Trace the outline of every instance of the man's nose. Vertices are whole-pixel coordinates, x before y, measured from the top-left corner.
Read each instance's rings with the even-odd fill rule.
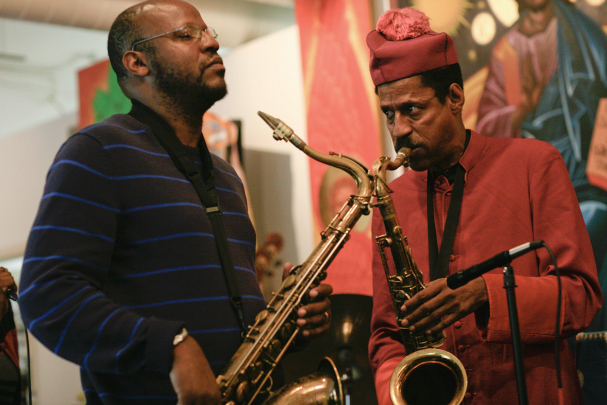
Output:
[[[202,51],[204,52],[210,50],[211,50],[216,53],[220,46],[216,38],[215,38],[208,34],[204,32],[203,31],[201,39],[200,40],[200,46]]]
[[[412,130],[411,124],[409,120],[406,116],[400,114],[396,114],[393,127],[391,133],[392,137],[397,138],[403,137],[407,136],[411,134]]]

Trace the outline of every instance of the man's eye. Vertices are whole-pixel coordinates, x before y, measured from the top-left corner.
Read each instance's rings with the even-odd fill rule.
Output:
[[[394,118],[394,112],[392,111],[384,111],[384,113],[387,119],[390,121]]]

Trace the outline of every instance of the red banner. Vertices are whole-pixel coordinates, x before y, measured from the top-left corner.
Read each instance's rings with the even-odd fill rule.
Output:
[[[368,70],[369,54],[365,39],[371,28],[369,0],[297,0],[295,4],[296,19],[299,26],[307,113],[308,143],[311,147],[323,153],[331,151],[354,157],[369,167],[381,153],[377,100]],[[372,245],[370,223],[370,216],[365,216],[356,225],[349,240],[329,269],[327,282],[333,286],[335,293],[372,295],[371,266]],[[310,159],[310,168],[315,234],[319,235],[346,201],[349,195],[357,193],[355,183],[349,175],[338,169]]]

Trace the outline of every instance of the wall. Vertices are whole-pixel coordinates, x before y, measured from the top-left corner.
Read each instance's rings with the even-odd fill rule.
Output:
[[[248,150],[255,152],[263,151],[269,159],[275,153],[277,162],[282,162],[280,154],[288,157],[291,176],[286,176],[279,170],[281,166],[276,166],[274,172],[269,171],[258,184],[266,189],[260,191],[263,201],[256,201],[263,209],[263,215],[256,219],[258,232],[275,230],[293,235],[294,239],[285,241],[285,259],[297,264],[303,261],[313,249],[313,239],[308,157],[293,145],[275,141],[272,136],[272,130],[256,113],[262,111],[280,119],[293,129],[302,139],[307,140],[304,96],[298,32],[297,27],[293,26],[240,46],[234,51],[224,57],[229,94],[226,98],[215,105],[212,110],[223,117],[242,120],[243,149]],[[273,229],[272,223],[284,221],[284,218],[276,218],[273,214],[280,211],[278,207],[283,207],[288,204],[293,215],[291,229]],[[258,175],[257,168],[248,166],[245,159],[245,170],[247,178]]]
[[[5,257],[21,256],[42,195],[46,174],[58,149],[71,132],[77,119],[75,114],[70,114],[14,135],[0,139],[0,194],[4,198],[0,198],[0,230],[0,256]],[[80,404],[79,398],[82,392],[79,381],[79,371],[77,366],[56,356],[30,335],[30,355],[33,402],[38,405],[73,405]],[[21,267],[21,258],[0,262],[0,265],[9,269],[18,283]],[[26,369],[27,353],[24,336],[21,331],[19,338],[20,348],[20,364]],[[23,331],[18,305],[13,305],[18,330]]]
[[[0,230],[0,259],[5,259],[23,254],[27,237],[35,216],[42,193],[47,172],[59,147],[67,138],[75,124],[76,120],[75,114],[70,114],[34,127],[11,136],[0,138]]]

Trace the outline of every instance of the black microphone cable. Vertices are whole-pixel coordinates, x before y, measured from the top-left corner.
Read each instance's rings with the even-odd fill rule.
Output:
[[[29,336],[27,328],[26,327],[24,328],[26,340],[27,363],[28,370],[27,375],[27,381],[28,397],[29,401],[28,404],[31,405],[33,404],[32,398],[31,379],[31,374],[30,355],[30,351]]]
[[[31,379],[31,374],[30,353],[29,334],[27,329],[28,328],[24,326],[25,337],[26,341],[27,365],[27,382],[28,398],[29,400],[28,404],[31,405],[33,404],[32,398]],[[18,304],[19,303],[19,299],[18,295],[15,291],[11,289],[7,289],[5,293],[6,293],[9,298],[14,301]]]
[[[559,341],[559,327],[561,311],[562,291],[560,273],[555,257],[551,249],[545,242],[541,241],[542,246],[546,248],[550,256],[555,268],[555,274],[557,278],[558,291],[557,306],[556,320],[555,329],[555,364],[557,376],[557,385],[559,389],[562,389],[561,369],[560,364]]]

